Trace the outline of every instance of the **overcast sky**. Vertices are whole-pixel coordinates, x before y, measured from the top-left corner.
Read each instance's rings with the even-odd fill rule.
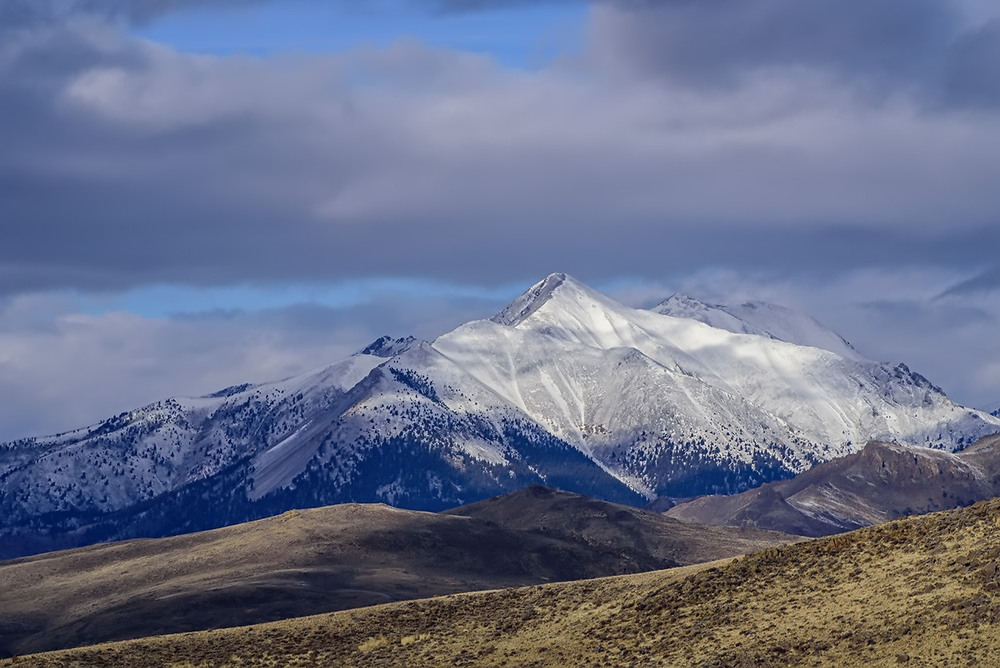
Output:
[[[336,360],[384,333],[432,338],[471,318],[487,317],[548,272],[563,271],[634,306],[649,306],[678,291],[721,303],[761,298],[804,310],[842,334],[871,358],[909,363],[960,402],[983,407],[1000,402],[1000,8],[987,0],[633,0],[617,2],[446,0],[0,0],[0,440],[69,429],[174,394],[203,394],[236,382],[278,379]]]

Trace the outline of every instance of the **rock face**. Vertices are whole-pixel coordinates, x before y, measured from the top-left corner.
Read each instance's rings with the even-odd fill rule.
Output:
[[[812,536],[826,535],[877,524],[905,516],[961,507],[1000,495],[1000,436],[985,437],[962,452],[953,453],[872,441],[860,452],[824,463],[792,479],[768,484],[734,496],[706,496],[668,509],[665,515],[688,521],[722,525],[764,528]]]
[[[562,274],[552,274],[491,319],[467,323],[431,342],[384,337],[347,359],[305,375],[270,384],[234,386],[205,397],[169,399],[69,433],[0,445],[0,558],[137,536],[162,536],[243,522],[295,508],[346,502],[381,502],[410,509],[441,510],[540,483],[614,502],[643,506],[656,497],[681,498],[713,493],[734,493],[798,474],[816,464],[851,453],[872,438],[954,451],[1000,429],[1000,418],[953,404],[936,386],[904,365],[866,361],[839,337],[804,315],[761,304],[723,309],[683,300],[684,318],[676,298],[652,310],[630,309]]]

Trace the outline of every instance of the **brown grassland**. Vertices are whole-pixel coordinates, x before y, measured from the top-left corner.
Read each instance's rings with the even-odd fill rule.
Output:
[[[404,600],[649,571],[739,555],[798,539],[787,535],[738,528],[689,525],[656,514],[537,486],[443,514],[401,510],[378,504],[347,504],[290,512],[255,522],[169,538],[111,543],[0,562],[0,656],[35,653],[149,636],[249,625]]]
[[[778,666],[912,665],[925,666],[1000,665],[1000,498],[966,508],[900,520],[846,534],[764,550],[746,557],[650,573],[457,595],[385,605],[247,627],[142,639],[1,661],[0,666],[171,666],[175,667],[246,666]]]

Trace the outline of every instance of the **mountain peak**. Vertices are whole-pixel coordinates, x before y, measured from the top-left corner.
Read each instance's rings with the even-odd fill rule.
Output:
[[[522,322],[535,312],[549,300],[557,289],[564,285],[583,286],[577,280],[565,273],[552,273],[541,281],[535,284],[501,311],[490,319],[494,323],[509,326],[515,326]]]
[[[710,305],[696,298],[680,293],[675,293],[655,306],[651,310],[657,313],[679,317],[685,317],[680,314],[689,312],[698,313],[711,309],[720,307]]]
[[[391,358],[404,352],[414,346],[418,341],[414,337],[410,336],[402,338],[393,338],[387,335],[379,338],[374,341],[357,354],[370,355],[385,358]]]

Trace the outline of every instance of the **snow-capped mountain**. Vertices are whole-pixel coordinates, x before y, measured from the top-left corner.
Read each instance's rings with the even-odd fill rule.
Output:
[[[9,545],[6,556],[112,538],[177,533],[261,517],[292,507],[351,501],[380,501],[416,509],[442,509],[539,482],[606,500],[639,504],[655,497],[738,492],[856,450],[872,438],[954,451],[1000,428],[1000,418],[952,404],[936,386],[904,367],[865,360],[840,338],[811,319],[776,307],[711,307],[676,297],[651,310],[628,308],[563,274],[552,274],[491,319],[467,323],[431,342],[384,337],[346,360],[305,375],[272,384],[235,386],[203,398],[166,400],[73,432],[0,445],[0,545]]]
[[[735,333],[754,334],[804,346],[810,346],[830,351],[849,359],[860,360],[864,359],[849,342],[808,315],[777,305],[756,301],[746,302],[737,306],[711,305],[685,295],[675,294],[655,307],[653,311],[666,315],[697,320],[713,327]]]

